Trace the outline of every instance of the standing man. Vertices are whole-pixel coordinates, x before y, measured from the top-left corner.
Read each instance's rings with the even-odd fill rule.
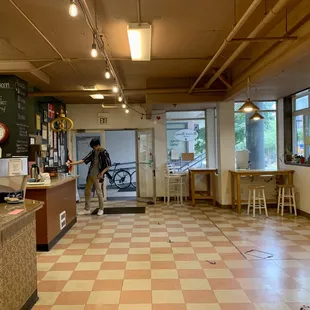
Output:
[[[75,162],[67,163],[70,165],[76,165],[80,164],[85,163],[86,165],[90,163],[86,184],[85,191],[85,210],[84,214],[91,214],[90,205],[91,207],[91,194],[92,186],[95,186],[96,191],[99,201],[99,209],[97,215],[102,217],[103,213],[103,194],[100,186],[99,181],[103,179],[104,175],[109,169],[111,166],[111,162],[110,157],[107,151],[103,148],[101,148],[99,139],[92,139],[90,143],[92,150],[84,159]]]

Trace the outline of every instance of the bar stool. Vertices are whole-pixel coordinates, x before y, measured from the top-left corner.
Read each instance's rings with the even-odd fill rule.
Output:
[[[278,197],[278,201],[277,212],[279,215],[280,211],[280,207],[281,209],[281,216],[283,216],[284,212],[284,208],[285,206],[289,206],[290,208],[290,213],[292,213],[292,206],[294,209],[294,213],[296,217],[297,215],[297,211],[295,197],[295,189],[294,185],[278,185],[279,190]],[[285,201],[287,197],[288,201]],[[287,193],[286,191],[287,189]]]
[[[266,217],[268,217],[267,204],[266,206],[265,190],[264,192],[265,186],[253,185],[249,185],[251,186],[248,186],[249,191],[248,202],[248,206],[247,213],[249,216],[251,207],[253,208],[253,217],[255,217],[255,210],[259,208],[259,214],[261,214],[261,209],[264,208]]]
[[[184,173],[174,173],[168,165],[165,165],[165,174],[164,179],[165,189],[164,202],[165,204],[166,202],[169,207],[171,197],[175,197],[177,201],[177,203],[183,204],[183,197],[184,195],[186,199],[186,195],[184,190],[186,185],[186,174]]]

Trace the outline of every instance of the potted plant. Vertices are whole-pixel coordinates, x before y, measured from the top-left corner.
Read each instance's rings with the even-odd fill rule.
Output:
[[[300,156],[300,164],[304,164],[305,162],[305,157],[304,156]]]

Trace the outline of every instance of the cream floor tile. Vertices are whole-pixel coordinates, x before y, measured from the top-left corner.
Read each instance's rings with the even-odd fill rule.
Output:
[[[246,303],[251,303],[251,302],[246,294],[243,290],[215,290],[214,293],[219,303],[239,303],[237,304]]]
[[[99,244],[110,243],[112,239],[110,238],[95,238],[91,240],[91,243],[94,244]]]
[[[184,303],[184,299],[182,291],[164,290],[166,291],[152,291],[152,300],[153,304],[179,304]]]
[[[80,233],[76,238],[79,239],[91,239],[95,238],[95,234]]]
[[[234,278],[234,277],[230,270],[226,269],[205,269],[204,271],[208,279],[227,279]]]
[[[127,304],[123,304],[119,305],[119,306],[118,310],[152,310],[152,304],[135,304],[137,305],[132,304],[126,305]]]
[[[174,254],[193,254],[195,253],[193,248],[189,247],[176,247],[172,249]]]
[[[287,304],[283,302],[284,303],[254,303],[255,309],[258,310],[288,310],[292,310]]]
[[[215,253],[197,253],[196,255],[199,261],[215,261],[222,260],[221,256],[219,254]]]
[[[180,281],[182,290],[211,290],[210,284],[209,284],[208,280],[204,279],[181,279]]]
[[[174,261],[174,256],[171,254],[151,254],[151,261]]]
[[[53,310],[84,310],[85,308],[85,306],[83,305],[64,305],[66,306],[60,305],[55,305],[50,309]]]
[[[90,296],[88,300],[88,304],[100,305],[104,304],[108,305],[119,304],[120,298],[120,291],[102,291],[96,292],[94,291],[90,293]]]
[[[109,247],[109,248],[113,249],[118,248],[123,248],[128,249],[130,248],[130,244],[129,242],[127,243],[123,243],[119,242],[121,243],[115,242],[117,243],[111,243]]]
[[[48,271],[53,267],[54,263],[37,263],[37,270],[40,271]]]
[[[58,244],[70,244],[75,240],[73,239],[62,239],[58,241]]]
[[[91,271],[100,270],[100,268],[102,264],[101,262],[79,262],[75,270],[78,271]]]
[[[151,270],[151,275],[152,279],[178,279],[178,275],[177,270],[170,270],[162,269],[164,270],[159,269],[157,270]]]
[[[129,250],[129,254],[150,254],[151,250],[150,248],[130,248]]]
[[[176,268],[179,269],[201,269],[201,264],[197,261],[176,261]]]
[[[253,266],[249,261],[245,260],[228,260],[224,262],[226,264],[228,268],[233,269],[240,269],[253,268]]]
[[[279,290],[276,292],[280,295],[284,302],[291,303],[297,302],[306,303],[310,303],[310,292],[304,289],[285,289],[283,290]]]
[[[81,258],[82,260],[82,255],[62,255],[62,257],[61,255],[57,261],[57,263],[75,263],[80,262]]]
[[[74,244],[70,244],[68,247],[68,249],[88,249],[88,248],[90,244],[88,243],[78,243]]]
[[[224,253],[222,254],[229,253],[241,253],[234,247],[215,247],[216,251],[219,253]]]
[[[61,292],[39,292],[39,299],[37,303],[38,306],[50,306],[54,304],[60,293]]]
[[[128,255],[124,254],[115,255],[111,255],[107,254],[104,259],[105,262],[125,262],[127,261]]]
[[[92,291],[95,281],[93,280],[69,280],[66,284],[63,290],[68,292],[71,291]]]
[[[105,255],[107,253],[107,249],[87,249],[84,254],[85,255]]]
[[[123,283],[123,288],[121,289],[125,291],[130,290],[128,291],[137,290],[151,290],[151,280],[147,279],[125,279]]]
[[[188,304],[185,306],[187,306],[186,310],[221,310],[221,308],[219,304]]]
[[[192,247],[196,248],[200,248],[213,247],[212,243],[209,241],[198,241],[194,242],[191,242]]]
[[[120,280],[124,279],[125,271],[123,270],[100,270],[98,275],[97,278],[99,280]]]
[[[247,290],[263,290],[265,289],[268,290],[273,288],[267,283],[265,279],[251,278],[239,278],[235,279],[237,280],[242,288],[242,289]]]
[[[64,255],[62,254],[66,251],[63,249],[54,249],[50,251],[45,253],[45,252],[40,254],[40,255],[45,256],[57,256]],[[71,246],[70,244],[69,248]]]
[[[151,263],[149,262],[127,262],[126,267],[127,270],[146,270],[151,269]]]
[[[43,280],[54,281],[58,281],[69,280],[69,279],[71,276],[73,271],[50,271],[46,273],[46,274],[43,278]]]

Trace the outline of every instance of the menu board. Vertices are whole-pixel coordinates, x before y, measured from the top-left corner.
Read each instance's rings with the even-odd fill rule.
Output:
[[[29,136],[28,129],[29,131],[27,105],[27,98],[28,86],[26,82],[15,76],[0,76],[0,122],[5,124],[9,130],[9,136],[6,142],[1,145],[3,157],[22,156],[27,156],[28,154]]]

